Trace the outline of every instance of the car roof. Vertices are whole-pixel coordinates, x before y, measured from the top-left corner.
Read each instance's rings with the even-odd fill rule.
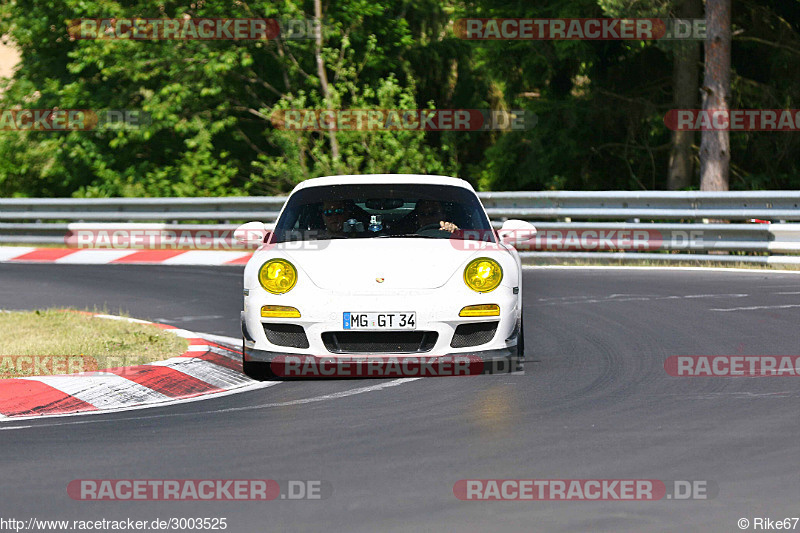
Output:
[[[473,192],[473,188],[467,181],[460,179],[446,176],[428,175],[402,174],[369,174],[365,175],[343,175],[331,176],[308,179],[297,185],[292,192],[309,187],[352,184],[366,185],[367,184],[417,184],[444,185],[465,188]]]

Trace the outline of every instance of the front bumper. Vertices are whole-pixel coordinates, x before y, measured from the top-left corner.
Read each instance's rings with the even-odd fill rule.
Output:
[[[263,291],[251,290],[245,300],[245,310],[242,314],[242,330],[245,341],[245,353],[286,354],[328,357],[405,355],[433,356],[460,355],[491,358],[493,353],[506,354],[513,352],[516,346],[520,315],[518,294],[513,287],[502,286],[494,291],[482,294],[463,291],[421,290],[396,291],[392,294],[350,294],[319,291],[310,298],[265,295]],[[416,312],[416,326],[414,330],[404,330],[399,333],[415,333],[428,335],[418,348],[393,350],[382,346],[365,349],[348,348],[345,341],[341,346],[332,346],[331,337],[359,334],[380,336],[390,331],[345,330],[342,324],[343,312]],[[460,317],[459,313],[464,306],[496,303],[500,308],[500,316],[474,317]],[[260,312],[262,305],[292,306],[300,311],[301,318],[262,318]],[[494,325],[494,333],[479,342],[459,342],[458,335],[465,335],[467,326],[476,326]],[[302,338],[300,343],[273,342],[277,336],[273,329],[276,325],[297,330]],[[270,355],[259,357],[253,355],[252,360],[270,361]],[[481,332],[475,332],[477,338]]]
[[[324,355],[302,354],[295,354],[279,351],[270,351],[251,348],[245,343],[243,355],[245,361],[254,362],[270,363],[276,360],[291,356],[313,357],[322,361],[336,361],[340,359],[351,360],[360,360],[374,358],[386,359],[395,358],[412,359],[417,358],[421,359],[444,358],[467,358],[479,360],[485,363],[506,360],[516,357],[516,344],[510,347],[489,350],[466,352],[461,351],[442,354],[379,354],[375,355],[359,354],[330,354]]]
[[[499,349],[468,353],[448,354],[440,356],[358,356],[338,357],[302,355],[292,355],[245,348],[244,357],[246,362],[252,364],[262,364],[269,369],[268,375],[280,378],[393,378],[463,376],[487,374],[499,374],[522,370],[522,361],[517,359],[515,349]]]

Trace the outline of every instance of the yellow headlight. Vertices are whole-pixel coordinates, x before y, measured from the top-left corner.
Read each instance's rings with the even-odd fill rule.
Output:
[[[464,271],[464,283],[473,290],[480,293],[489,292],[497,288],[502,280],[502,269],[497,261],[485,257],[475,259],[468,264]]]
[[[269,292],[275,294],[282,294],[288,292],[295,286],[297,279],[297,272],[294,266],[286,260],[282,259],[274,259],[265,263],[260,269],[258,278],[262,287]]]

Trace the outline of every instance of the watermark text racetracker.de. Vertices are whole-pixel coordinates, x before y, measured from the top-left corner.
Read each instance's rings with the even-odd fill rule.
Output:
[[[146,225],[126,226],[125,224],[96,226],[89,224],[73,224],[63,238],[68,248],[89,249],[166,249],[217,250],[258,248],[262,243],[256,242],[242,242],[235,238],[233,229],[182,228],[170,229],[157,224],[150,227]],[[263,232],[257,234],[251,232],[252,241],[263,240],[267,233]]]
[[[555,250],[574,251],[616,251],[691,250],[705,250],[704,230],[671,230],[591,228],[559,229],[538,229],[534,235],[528,230],[499,230],[500,236],[514,243],[514,247],[520,251],[551,251]],[[450,240],[454,248],[466,250],[480,250],[484,243],[493,241],[495,232],[488,230],[456,230]]]
[[[768,355],[697,355],[691,356],[675,355],[667,358],[664,363],[664,368],[668,375],[678,377],[796,377],[800,376],[800,356],[794,355],[784,355],[780,356]]]
[[[98,362],[95,357],[84,355],[0,355],[0,378],[14,378],[44,375],[71,374],[98,370]]]
[[[279,355],[270,362],[270,369],[277,376],[287,378],[393,378],[473,376],[488,373],[504,373],[514,371],[515,367],[509,360],[502,358],[485,360],[473,355],[417,356],[390,356],[322,357],[307,355]]]
[[[676,131],[779,131],[783,132],[800,130],[800,109],[672,109],[667,112],[664,118],[665,125],[670,129]]]
[[[0,378],[18,378],[98,372],[109,372],[124,377],[140,375],[143,367],[140,362],[143,358],[143,354],[132,353],[127,355],[105,355],[98,357],[83,354],[63,355],[43,355],[39,354],[17,355],[0,355]]]
[[[80,109],[0,109],[0,131],[72,131],[105,130],[139,129],[149,125],[152,121],[149,113],[141,110],[131,109],[110,109],[102,110]]]
[[[67,30],[71,40],[239,40],[246,41],[314,39],[328,32],[328,26],[317,19],[234,18],[186,18],[86,18],[67,20]]]
[[[456,482],[453,487],[453,493],[456,498],[467,501],[591,501],[595,500],[614,501],[700,500],[714,499],[719,493],[717,483],[707,480],[680,480],[664,481],[656,479],[463,479]]]
[[[498,131],[531,129],[536,125],[537,117],[534,113],[524,110],[456,109],[278,109],[271,114],[271,122],[277,129],[308,131]]]
[[[263,501],[286,500],[320,500],[330,498],[334,490],[330,482],[321,480],[229,479],[76,479],[67,484],[67,493],[71,499],[82,501]]]
[[[274,242],[269,238],[270,232],[266,230],[245,230],[199,225],[184,228],[178,227],[168,227],[164,224],[114,224],[72,223],[64,237],[64,242],[68,248],[87,249],[113,249],[117,250],[130,249],[159,250],[240,250],[261,248],[266,249],[278,246],[285,250],[320,250],[328,246],[329,241],[325,239],[325,232],[318,230],[291,230],[282,232],[282,242]]]
[[[707,36],[707,25],[705,19],[619,18],[464,18],[455,20],[454,31],[457,37],[468,40],[704,40]]]

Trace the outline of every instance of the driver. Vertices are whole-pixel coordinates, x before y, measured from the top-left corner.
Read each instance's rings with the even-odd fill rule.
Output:
[[[417,232],[427,226],[431,226],[438,225],[439,230],[451,233],[459,229],[455,223],[446,221],[444,209],[440,202],[433,200],[419,200],[416,205],[414,212],[417,220]]]

